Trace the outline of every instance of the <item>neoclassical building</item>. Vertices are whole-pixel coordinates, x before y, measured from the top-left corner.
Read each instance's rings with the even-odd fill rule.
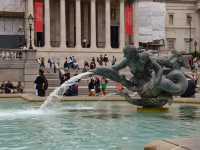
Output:
[[[195,50],[195,48],[198,52],[200,49],[200,0],[168,0],[166,4],[167,13],[166,18],[166,48],[170,50],[175,49],[181,51],[189,51],[191,45],[191,50]]]
[[[51,57],[57,57],[63,60],[67,56],[72,55],[76,56],[78,60],[86,60],[93,56],[106,53],[109,55],[116,55],[117,57],[121,55],[122,49],[126,43],[133,43],[134,37],[126,35],[125,30],[125,24],[126,20],[125,15],[125,11],[126,7],[131,7],[131,23],[133,27],[133,13],[134,3],[129,3],[125,0],[43,0],[27,0],[27,7],[26,16],[28,17],[29,14],[33,14],[35,22],[34,33],[32,33],[33,41],[35,47],[38,51],[38,56]],[[29,37],[29,33],[27,33],[27,37]],[[40,24],[43,23],[43,26]]]
[[[37,52],[38,57],[54,57],[63,61],[66,56],[75,55],[81,64],[83,60],[88,60],[91,56],[95,56],[106,53],[110,56],[114,55],[117,57],[122,57],[122,48],[128,44],[134,44],[135,46],[144,45],[152,46],[159,45],[161,50],[169,51],[174,49],[182,51],[189,51],[189,49],[195,50],[200,50],[200,0],[135,0],[130,3],[130,0],[17,0],[6,0],[13,3],[13,6],[18,6],[12,2],[20,2],[19,6],[14,10],[4,9],[5,7],[0,8],[0,36],[0,46],[4,47],[3,43],[6,38],[13,41],[18,41],[15,39],[24,38],[29,47],[30,40],[29,24],[27,19],[30,14],[34,17],[32,37],[32,43]],[[150,43],[141,43],[139,20],[144,16],[140,16],[139,11],[139,1],[149,1],[165,3],[166,8],[165,21],[165,36],[163,44],[157,41]]]

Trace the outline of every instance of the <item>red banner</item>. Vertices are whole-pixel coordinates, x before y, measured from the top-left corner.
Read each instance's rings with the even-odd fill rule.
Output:
[[[40,0],[36,0],[34,4],[35,7],[34,8],[35,24],[35,32],[44,32],[44,28],[43,25],[44,21],[43,6],[43,2]]]
[[[133,5],[131,4],[127,4],[125,10],[126,24],[126,32],[128,35],[129,36],[133,35]]]

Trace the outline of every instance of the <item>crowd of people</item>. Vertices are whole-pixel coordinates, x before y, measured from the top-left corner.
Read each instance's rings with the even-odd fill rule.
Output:
[[[16,86],[10,81],[6,81],[2,82],[2,83],[0,87],[1,93],[11,94],[14,93],[23,93],[23,90],[24,88],[21,82],[22,81],[18,81]]]
[[[117,60],[115,56],[112,56],[112,60],[110,61],[108,55],[106,54],[104,54],[104,57],[101,53],[100,56],[95,59],[95,57],[91,57],[91,61],[90,62],[86,61],[84,61],[83,69],[82,72],[87,72],[88,70],[92,70],[96,68],[97,67],[97,63],[100,67],[106,66],[105,67],[107,66],[109,62],[111,62],[111,65],[115,65],[115,64]]]
[[[81,72],[88,72],[86,71],[96,69],[97,65],[102,66],[107,66],[110,61],[111,65],[115,65],[115,64],[117,60],[115,56],[112,57],[112,60],[109,60],[109,58],[107,54],[100,54],[98,58],[93,57],[92,56],[90,62],[86,61],[84,62],[83,69],[81,70],[79,65],[75,57],[76,56],[70,56],[65,58],[63,65],[64,74],[61,70],[58,69],[59,71],[59,75],[60,85],[71,78],[71,71],[74,70],[77,72],[73,72],[73,76],[74,76]],[[39,96],[44,96],[46,95],[46,91],[48,88],[48,82],[44,74],[46,68],[52,68],[56,74],[57,67],[56,69],[56,63],[59,67],[60,63],[61,62],[55,61],[57,59],[48,58],[47,64],[45,64],[46,60],[42,57],[37,59],[38,62],[40,66],[39,74],[36,79],[34,83],[36,84],[36,95]],[[88,86],[89,94],[87,95],[91,96],[106,95],[106,91],[108,83],[108,80],[104,78],[95,77],[92,77],[88,82]],[[65,91],[63,96],[78,96],[79,87],[78,83],[71,86]]]
[[[78,69],[79,71],[79,65],[75,57],[76,56],[70,56],[68,57],[70,58],[66,57],[63,67],[65,69]]]
[[[107,54],[100,54],[99,57],[91,57],[90,60],[91,61],[85,60],[83,66],[80,66],[75,56],[70,56],[66,57],[64,61],[63,66],[60,66],[60,59],[56,58],[51,58],[50,56],[46,62],[44,57],[42,57],[38,58],[37,61],[40,67],[40,69],[43,69],[48,68],[53,69],[56,74],[57,67],[70,70],[72,69],[75,70],[82,70],[82,72],[86,72],[86,71],[95,69],[98,65],[99,67],[108,66],[109,62],[111,65],[115,65],[115,64],[117,60],[115,56],[112,56],[112,60],[111,58],[110,60]]]

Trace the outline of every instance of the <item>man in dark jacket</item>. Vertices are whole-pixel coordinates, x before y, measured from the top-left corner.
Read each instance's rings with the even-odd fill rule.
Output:
[[[39,71],[39,75],[36,79],[35,82],[36,86],[37,96],[45,97],[43,96],[45,96],[45,92],[48,88],[48,82],[45,76],[44,77],[44,72],[41,68]]]

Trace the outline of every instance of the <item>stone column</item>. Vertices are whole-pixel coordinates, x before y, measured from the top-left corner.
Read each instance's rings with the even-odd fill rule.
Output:
[[[200,11],[196,11],[194,20],[195,20],[194,26],[195,30],[194,30],[192,30],[192,34],[193,32],[194,31],[193,42],[192,41],[193,45],[195,41],[197,42],[197,46],[196,49],[198,50],[200,46],[200,34],[199,36],[200,32],[200,27],[199,29],[200,23]]]
[[[106,6],[105,11],[105,17],[106,21],[104,22],[106,22],[105,29],[106,27],[105,31],[106,39],[106,44],[105,45],[106,49],[110,49],[111,47],[111,28],[110,24],[111,20],[110,22],[111,17],[110,19],[111,15],[110,17],[110,0],[105,0],[105,8]]]
[[[26,20],[26,25],[25,29],[24,29],[27,34],[26,35],[26,40],[28,48],[29,48],[30,44],[29,45],[30,41],[30,37],[29,39],[30,36],[29,27],[30,29],[29,25],[28,18],[30,14],[33,16],[34,16],[34,7],[33,0],[28,0],[27,3],[27,7],[28,11],[27,9]],[[33,29],[32,34],[32,45],[34,49],[34,27],[32,26]],[[34,23],[33,24],[34,26]]]
[[[76,0],[76,48],[81,48],[81,2],[80,1],[82,0]]]
[[[91,48],[96,48],[96,0],[91,0]]]
[[[124,0],[120,0],[120,48],[123,49],[125,45],[125,26],[124,17],[125,19],[124,12]]]
[[[44,3],[45,7],[45,48],[50,48],[50,4],[49,0],[45,0],[44,2],[46,3]]]
[[[61,39],[60,47],[62,48],[66,48],[66,25],[65,10],[65,0],[60,0],[60,25]]]
[[[133,12],[133,23],[134,29],[133,27],[134,39],[134,45],[135,47],[139,47],[139,29],[138,20],[139,14],[138,13],[139,9],[138,6],[139,2],[137,1],[136,0],[133,4],[133,9],[134,7]]]

